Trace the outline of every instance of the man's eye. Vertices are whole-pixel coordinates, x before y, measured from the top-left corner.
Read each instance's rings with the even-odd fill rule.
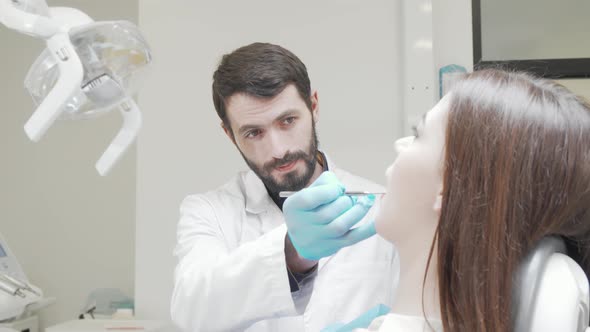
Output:
[[[244,136],[246,138],[254,138],[260,135],[261,134],[261,130],[257,129],[256,130],[252,130],[247,132]]]
[[[288,125],[293,123],[295,121],[295,117],[287,117],[289,118],[285,118],[282,122],[284,125]]]

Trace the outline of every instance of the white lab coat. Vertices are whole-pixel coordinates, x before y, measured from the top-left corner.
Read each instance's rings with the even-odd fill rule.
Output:
[[[397,252],[391,244],[376,236],[341,250],[334,255],[320,260],[316,276],[306,279],[299,291],[291,293],[287,273],[284,251],[286,229],[282,212],[269,196],[262,182],[252,171],[239,173],[232,181],[217,189],[203,194],[187,196],[181,205],[175,253],[178,259],[175,275],[175,284],[171,305],[171,314],[175,323],[186,331],[282,331],[317,331],[334,322],[348,322],[380,302],[391,307],[398,280],[399,264]],[[382,187],[334,167],[329,167],[349,190],[383,191]],[[362,222],[374,217],[374,207]]]

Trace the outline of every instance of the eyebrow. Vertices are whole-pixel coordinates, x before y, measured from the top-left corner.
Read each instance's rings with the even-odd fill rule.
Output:
[[[299,110],[295,109],[287,109],[277,116],[273,121],[274,122],[278,120],[282,119],[288,116],[294,115],[294,114],[299,112]],[[238,132],[241,136],[243,133],[253,129],[257,129],[261,127],[259,125],[251,124],[247,124],[242,126],[241,126],[238,131]]]

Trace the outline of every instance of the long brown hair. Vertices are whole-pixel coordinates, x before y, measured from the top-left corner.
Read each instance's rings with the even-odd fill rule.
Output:
[[[445,331],[512,331],[511,309],[513,278],[519,263],[527,252],[544,236],[555,234],[566,238],[572,255],[590,276],[590,109],[587,103],[556,83],[524,74],[492,70],[471,73],[454,88],[451,97],[445,143],[443,186],[443,199],[440,219],[433,247],[437,247],[438,273],[442,321]]]

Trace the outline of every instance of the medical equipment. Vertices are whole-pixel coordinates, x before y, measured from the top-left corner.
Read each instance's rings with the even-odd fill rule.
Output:
[[[29,283],[29,282],[20,265],[4,240],[0,234],[0,322],[15,320],[32,313],[53,302],[55,299],[44,299],[42,291],[37,287]]]
[[[0,0],[0,22],[11,29],[45,40],[47,47],[37,59],[26,76],[25,85],[37,107],[24,127],[27,136],[33,141],[38,141],[57,118],[70,119],[90,118],[118,108],[123,116],[123,126],[96,164],[96,168],[100,175],[106,175],[134,140],[141,126],[141,114],[137,105],[131,96],[137,91],[138,75],[151,61],[151,53],[148,45],[135,25],[124,21],[96,22],[78,9],[59,7],[48,7],[44,0]]]
[[[174,327],[167,323],[161,321],[139,320],[118,320],[114,319],[110,320],[101,320],[103,319],[91,320],[86,319],[82,320],[74,320],[46,328],[46,332],[75,332],[126,331],[161,332],[166,332],[175,331]]]
[[[115,288],[100,288],[92,291],[89,295],[79,317],[82,318],[102,318],[111,318],[120,310],[131,310],[132,313],[134,309],[134,300],[125,294],[122,290]]]
[[[16,320],[11,320],[10,322],[0,323],[0,332],[7,332],[5,331],[14,332],[40,332],[39,325],[39,319],[37,315],[33,315],[22,319]],[[2,330],[7,329],[9,330]]]
[[[590,301],[589,282],[583,270],[572,258],[568,257],[564,240],[558,237],[552,236],[543,239],[525,259],[519,269],[513,294],[513,309],[514,331],[525,332],[573,331],[580,332],[590,332],[588,325],[590,320]]]
[[[378,192],[358,191],[346,191],[345,190],[344,195],[353,196],[358,196],[379,195],[383,195],[386,193],[384,192]],[[279,197],[281,197],[286,198],[291,196],[296,193],[298,192],[296,191],[282,191],[279,193]]]
[[[439,99],[440,99],[449,92],[456,83],[460,80],[463,75],[467,73],[466,68],[455,64],[451,64],[440,68],[439,71]]]

